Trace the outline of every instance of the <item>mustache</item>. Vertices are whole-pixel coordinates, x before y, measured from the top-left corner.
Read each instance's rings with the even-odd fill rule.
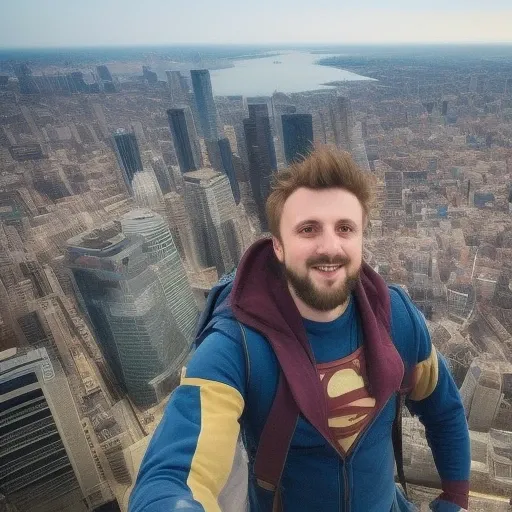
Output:
[[[322,256],[307,258],[306,263],[308,267],[320,265],[346,265],[350,263],[350,259],[346,257],[342,256],[335,256],[333,259],[326,255]]]

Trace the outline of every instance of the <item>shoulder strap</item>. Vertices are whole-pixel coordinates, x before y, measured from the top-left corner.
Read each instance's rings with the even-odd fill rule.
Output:
[[[404,471],[403,456],[403,447],[402,424],[402,414],[404,402],[404,394],[400,392],[396,399],[396,409],[395,416],[392,427],[392,441],[396,467],[397,471],[398,480],[404,491],[406,498],[408,498],[407,484]]]
[[[256,481],[259,486],[274,493],[273,512],[279,512],[282,508],[279,490],[279,486],[290,445],[295,430],[299,415],[299,409],[292,396],[284,375],[280,372],[276,394],[260,437],[255,457],[253,469]],[[249,383],[250,369],[249,354],[244,326],[239,322],[246,360],[247,376],[247,383]]]

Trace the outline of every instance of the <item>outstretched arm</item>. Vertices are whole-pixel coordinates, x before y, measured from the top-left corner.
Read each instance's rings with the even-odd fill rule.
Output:
[[[402,309],[405,305],[408,314],[407,325],[400,326],[414,337],[415,352],[410,360],[413,364],[412,388],[406,403],[412,414],[418,416],[425,427],[427,441],[432,451],[437,470],[441,479],[443,493],[431,505],[432,510],[439,512],[454,512],[467,509],[468,503],[470,468],[471,462],[469,432],[461,397],[445,360],[432,344],[424,318],[405,293],[401,291]]]
[[[171,512],[181,510],[193,512],[220,512],[218,499],[232,469],[236,445],[240,429],[239,420],[244,408],[245,380],[245,361],[242,347],[235,341],[219,333],[213,333],[206,338],[194,354],[182,378],[180,386],[173,392],[163,418],[155,432],[142,462],[136,483],[130,497],[129,512]]]

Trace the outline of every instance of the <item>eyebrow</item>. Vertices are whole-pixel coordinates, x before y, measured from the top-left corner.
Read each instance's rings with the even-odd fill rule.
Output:
[[[294,229],[298,229],[304,226],[309,225],[320,225],[321,223],[319,220],[315,219],[307,219],[302,221],[301,221],[294,226]],[[355,221],[351,219],[340,219],[335,223],[338,224],[348,224],[353,226],[356,227],[357,225]]]

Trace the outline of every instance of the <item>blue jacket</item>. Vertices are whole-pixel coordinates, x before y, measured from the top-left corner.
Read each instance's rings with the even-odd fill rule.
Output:
[[[249,492],[251,512],[272,512],[273,493],[256,483],[252,469],[256,449],[276,392],[280,366],[274,350],[263,332],[284,327],[272,322],[280,316],[284,303],[273,304],[275,314],[268,314],[271,301],[268,286],[274,286],[274,281],[262,279],[256,272],[266,272],[268,260],[261,267],[249,253],[241,262],[234,285],[222,288],[215,317],[223,319],[206,331],[207,335],[194,354],[182,376],[181,384],[173,393],[161,423],[154,434],[143,461],[130,500],[130,512],[168,512],[177,510],[214,512],[219,510],[218,499],[231,471],[237,440],[241,429],[249,458]],[[303,416],[299,417],[289,450],[281,482],[281,500],[284,511],[303,511],[388,512],[394,510],[415,510],[397,489],[394,482],[394,457],[390,433],[395,411],[396,393],[391,393],[363,430],[355,434],[355,440],[346,453],[339,449]],[[459,394],[445,362],[432,346],[423,317],[401,289],[393,287],[389,291],[391,303],[391,339],[406,368],[412,371],[412,385],[406,405],[424,424],[444,491],[431,507],[438,512],[455,512],[467,506],[470,457],[468,428]],[[243,294],[258,312],[267,312],[260,329],[244,324],[244,340],[232,313],[241,305],[233,303],[243,282]],[[361,323],[357,302],[353,300],[344,315],[353,318],[361,331]],[[271,259],[271,252],[261,243],[248,251]],[[329,363],[330,354],[312,349],[319,363]],[[352,354],[331,353],[335,360]]]

